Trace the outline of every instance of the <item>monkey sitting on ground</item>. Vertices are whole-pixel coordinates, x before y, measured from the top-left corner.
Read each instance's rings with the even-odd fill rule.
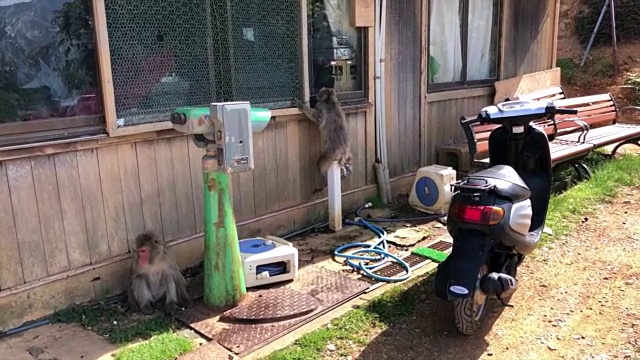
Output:
[[[322,191],[327,185],[326,173],[335,160],[337,161],[341,170],[341,178],[346,178],[346,171],[353,172],[351,164],[352,155],[350,151],[350,146],[346,119],[334,89],[330,88],[322,88],[319,92],[316,97],[317,102],[312,110],[306,103],[297,100],[297,106],[307,117],[318,125],[325,140],[323,145],[323,149],[317,163],[318,169],[323,179],[323,187],[314,191],[316,193]]]
[[[164,299],[166,312],[173,316],[179,305],[186,307],[191,304],[191,300],[186,290],[186,282],[177,265],[170,255],[164,242],[158,239],[153,232],[146,232],[136,237],[136,251],[131,262],[128,290],[127,294],[130,310],[135,311],[141,310],[142,314],[149,315],[154,311],[152,306]]]

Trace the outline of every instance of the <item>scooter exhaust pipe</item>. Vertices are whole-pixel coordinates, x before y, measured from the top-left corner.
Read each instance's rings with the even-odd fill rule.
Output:
[[[502,273],[492,272],[482,277],[480,281],[480,289],[487,295],[496,295],[500,300],[507,299],[517,290],[518,286],[517,280],[512,276]]]

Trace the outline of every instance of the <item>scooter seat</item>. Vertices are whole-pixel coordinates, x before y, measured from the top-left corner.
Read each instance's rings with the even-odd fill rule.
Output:
[[[478,172],[468,176],[468,178],[483,178],[491,185],[495,186],[495,191],[500,195],[508,198],[516,203],[530,198],[532,192],[517,172],[516,170],[509,166],[503,165],[498,165]]]

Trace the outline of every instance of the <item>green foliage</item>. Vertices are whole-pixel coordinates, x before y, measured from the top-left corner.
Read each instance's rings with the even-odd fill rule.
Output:
[[[625,80],[624,84],[633,88],[635,93],[635,98],[634,100],[636,104],[640,104],[640,74],[638,73],[631,73],[633,74],[628,74]]]
[[[640,7],[640,0],[615,0],[616,30],[618,41],[627,41],[640,40],[640,23],[638,20],[638,10]],[[602,0],[582,0],[587,10],[577,15],[575,21],[575,31],[578,36],[581,43],[586,46],[588,43],[596,24],[604,3]],[[609,10],[607,10],[594,40],[594,46],[600,46],[612,44],[611,20]]]
[[[194,346],[193,342],[183,336],[174,333],[168,332],[152,338],[148,341],[141,344],[126,348],[118,352],[114,356],[114,360],[171,360],[175,359],[179,356],[193,350]]]
[[[372,204],[372,208],[376,208],[376,209],[385,207],[384,203],[382,201],[379,196],[375,195],[374,196],[368,197],[365,202],[367,203],[371,203]]]
[[[640,185],[640,157],[627,155],[617,160],[604,162],[600,161],[599,165],[594,162],[598,160],[591,160],[591,165],[594,172],[593,177],[588,181],[579,184],[560,195],[552,197],[549,206],[549,212],[547,218],[547,225],[554,231],[554,237],[568,235],[580,222],[584,216],[588,215],[603,203],[607,203],[616,194],[618,189],[623,186],[635,186]],[[543,241],[550,241],[549,237],[545,234]]]
[[[76,90],[82,90],[89,86],[95,87],[97,84],[96,67],[93,43],[91,0],[74,0],[64,4],[61,9],[54,12],[53,25],[58,28],[57,39],[57,46],[63,53],[66,59],[61,71],[61,75],[67,87]]]
[[[73,306],[55,313],[50,320],[53,323],[59,322],[66,323],[77,323],[85,328],[108,338],[112,343],[119,344],[127,343],[139,339],[147,339],[151,337],[165,332],[174,329],[175,325],[173,320],[161,314],[157,314],[147,317],[128,313],[126,309],[118,304],[114,305],[107,305],[103,303],[99,303],[94,305],[87,305]]]
[[[577,71],[577,67],[580,65],[572,58],[558,58],[556,64],[561,70],[561,76],[564,83],[570,84],[574,83]]]
[[[581,68],[578,60],[571,58],[559,58],[556,62],[556,66],[560,68],[563,83],[571,85],[587,85],[596,80],[611,78],[614,73],[613,63],[609,57],[599,56],[593,56],[592,58],[587,60],[584,67]]]

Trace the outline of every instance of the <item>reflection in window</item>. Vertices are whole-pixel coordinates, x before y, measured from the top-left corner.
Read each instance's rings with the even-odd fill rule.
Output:
[[[498,33],[499,19],[499,0],[431,0],[429,5],[430,19],[429,46],[429,84],[465,84],[469,82],[478,82],[489,81],[497,78]]]
[[[54,118],[64,118],[102,114],[102,109],[94,50],[90,0],[0,0],[0,123],[26,122]]]
[[[350,23],[350,0],[308,0],[309,27],[310,80],[310,92],[313,97],[322,87],[328,87],[335,88],[337,92],[345,97],[360,98],[364,97],[364,72],[363,59],[364,29],[352,27]]]

